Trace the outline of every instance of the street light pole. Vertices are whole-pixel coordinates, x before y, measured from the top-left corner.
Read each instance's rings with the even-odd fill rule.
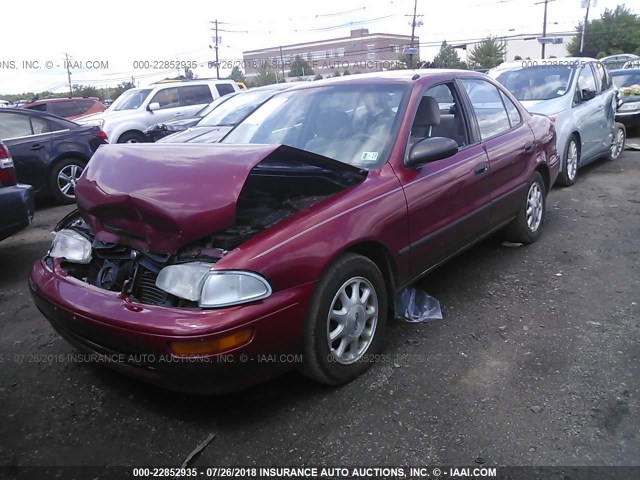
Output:
[[[584,55],[585,40],[588,21],[589,11],[591,1],[589,0],[585,0],[586,6],[586,11],[585,18],[581,34],[580,51],[580,55]]]

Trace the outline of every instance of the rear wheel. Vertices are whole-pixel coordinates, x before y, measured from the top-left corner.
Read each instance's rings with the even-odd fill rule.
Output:
[[[576,180],[577,173],[580,157],[580,151],[578,143],[578,138],[575,134],[570,137],[565,149],[563,161],[563,169],[558,178],[558,184],[562,186],[570,186],[574,184]]]
[[[145,138],[143,134],[138,132],[126,132],[118,138],[118,143],[145,143]]]
[[[546,204],[546,191],[544,181],[539,172],[534,172],[528,185],[527,194],[516,219],[507,227],[506,232],[507,239],[512,242],[517,242],[525,244],[531,244],[538,240],[544,223]]]
[[[617,160],[621,155],[624,149],[626,140],[626,130],[623,124],[619,123],[615,123],[613,136],[610,154],[609,155],[609,159],[613,160]]]
[[[56,164],[52,170],[49,177],[49,186],[51,194],[58,203],[70,204],[74,203],[76,199],[75,194],[75,189],[77,182],[81,175],[87,163],[80,160],[71,158],[72,159],[65,159]]]
[[[369,258],[349,253],[343,255],[327,270],[318,283],[312,299],[308,317],[305,324],[304,341],[304,360],[302,371],[305,375],[319,382],[334,385],[341,385],[354,379],[364,372],[372,363],[371,358],[381,350],[387,321],[387,296],[384,279],[378,267]]]

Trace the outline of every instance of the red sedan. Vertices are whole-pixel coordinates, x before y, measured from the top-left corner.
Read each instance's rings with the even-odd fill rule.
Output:
[[[503,87],[481,74],[465,71],[423,70],[352,76],[307,84],[275,95],[241,123],[218,145],[107,145],[97,151],[75,188],[79,211],[60,222],[49,252],[32,267],[29,282],[36,305],[61,335],[87,355],[124,372],[165,387],[190,392],[217,392],[239,388],[295,367],[315,380],[334,385],[346,383],[366,370],[382,347],[394,293],[491,233],[503,229],[511,241],[529,244],[539,239],[545,216],[545,197],[558,175],[554,125],[547,117],[529,114]]]

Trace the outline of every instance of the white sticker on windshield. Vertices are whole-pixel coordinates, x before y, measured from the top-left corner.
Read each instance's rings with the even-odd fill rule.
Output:
[[[373,162],[377,161],[378,156],[378,152],[363,152],[361,158],[362,161]]]
[[[563,89],[559,89],[558,91],[557,89],[557,95],[562,95],[567,91]]]

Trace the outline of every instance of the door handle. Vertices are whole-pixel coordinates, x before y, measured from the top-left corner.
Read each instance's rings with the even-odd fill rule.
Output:
[[[30,148],[30,150],[39,150],[45,148],[45,146],[37,143],[35,144],[33,144]]]
[[[180,112],[177,113],[176,112],[174,116],[179,117],[183,116],[184,114]]]
[[[528,154],[533,152],[534,150],[533,143],[531,142],[527,142],[524,146],[524,152]]]
[[[482,163],[475,166],[474,171],[475,175],[479,176],[487,172],[488,168],[488,166],[486,163]]]

